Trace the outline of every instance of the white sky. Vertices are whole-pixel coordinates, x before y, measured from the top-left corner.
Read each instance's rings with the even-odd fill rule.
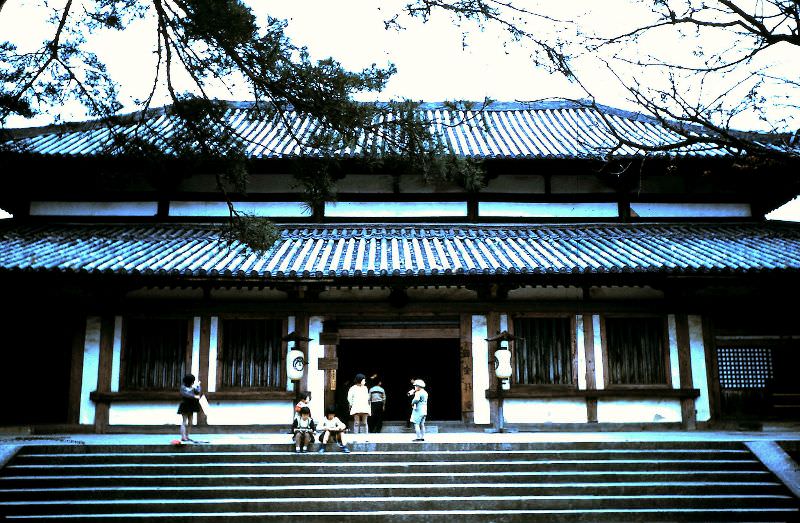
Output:
[[[438,101],[449,99],[481,100],[485,97],[503,101],[540,99],[551,97],[583,97],[583,93],[576,85],[534,67],[524,46],[508,44],[505,34],[492,28],[481,31],[469,23],[458,29],[446,15],[436,16],[425,25],[418,20],[400,19],[408,28],[404,31],[385,30],[383,22],[399,11],[406,2],[402,0],[250,0],[254,13],[261,17],[267,15],[288,20],[287,33],[297,45],[306,45],[314,59],[332,56],[351,69],[360,69],[375,63],[382,66],[392,61],[399,71],[378,98],[408,97],[415,100]],[[89,37],[98,42],[95,49],[122,87],[122,100],[128,110],[136,110],[132,99],[143,97],[149,88],[153,72],[153,30],[151,21],[144,20],[122,32],[109,32]],[[564,2],[525,0],[518,4],[533,9],[541,5],[563,19],[575,19],[583,15],[595,25],[617,31],[637,22],[647,12],[633,7],[629,0],[578,1]],[[44,22],[48,13],[40,8],[40,0],[8,0],[0,15],[0,38],[14,41],[22,49],[35,47],[53,31]],[[586,57],[575,61],[579,72],[600,103],[635,110],[623,91],[593,59]],[[692,50],[692,41],[664,34],[664,41],[650,42],[657,48]],[[555,33],[556,24],[536,22],[532,28],[543,37],[564,37],[567,33]],[[32,121],[19,119],[8,122],[12,127],[49,124],[50,114]],[[57,109],[65,120],[83,119],[79,108],[68,106]],[[217,90],[214,95],[228,99],[247,99],[246,92]],[[758,121],[743,119],[740,127],[756,128]],[[791,63],[793,73],[797,64]]]

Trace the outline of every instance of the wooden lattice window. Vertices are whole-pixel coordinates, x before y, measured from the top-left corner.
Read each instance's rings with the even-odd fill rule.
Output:
[[[132,319],[125,319],[121,366],[122,376],[122,388],[129,390],[178,390],[187,368],[187,356],[189,345],[189,321],[185,319]]]
[[[258,388],[285,389],[285,373],[283,368],[282,333],[283,321],[276,319],[226,319],[221,322],[221,342],[219,357],[220,386],[224,388]]]
[[[574,383],[573,372],[573,345],[572,324],[570,318],[516,318],[513,323],[515,336],[522,338],[515,343],[514,374],[515,383],[523,384],[562,385],[570,385]]]
[[[653,318],[605,318],[605,327],[607,350],[608,378],[610,384],[623,385],[656,385],[667,384],[668,353],[666,349],[667,345],[665,337],[665,323],[663,318],[655,317]]]
[[[717,357],[720,386],[725,389],[760,389],[767,388],[774,376],[773,371],[773,358],[772,349],[768,347],[721,347],[717,346]]]

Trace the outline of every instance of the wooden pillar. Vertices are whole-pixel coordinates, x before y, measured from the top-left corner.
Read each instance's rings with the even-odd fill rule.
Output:
[[[210,338],[211,320],[210,316],[201,316],[199,347],[199,369],[198,378],[202,385],[204,391],[208,390],[210,347]],[[198,415],[197,421],[198,425],[207,425],[208,421],[202,410]]]
[[[102,317],[101,324],[100,345],[98,369],[98,373],[97,392],[110,392],[113,356],[113,350],[115,319],[114,315],[107,315]],[[106,402],[96,403],[95,412],[95,431],[98,433],[106,433],[109,423],[109,403]]]
[[[489,390],[497,390],[497,379],[495,375],[494,356],[494,352],[497,348],[497,342],[489,342],[488,347],[488,355],[487,362],[489,373]],[[487,315],[487,338],[490,338],[498,334],[500,330],[500,315],[496,312],[489,312]],[[498,401],[495,397],[490,403],[490,419],[493,426],[497,427],[499,422],[498,415]]]
[[[687,314],[675,314],[676,330],[676,340],[678,351],[679,375],[682,389],[687,389],[693,388],[690,342],[688,319]],[[695,398],[685,398],[681,400],[681,407],[682,425],[685,430],[692,430],[696,429]]]
[[[76,320],[74,327],[74,331],[72,341],[72,347],[69,394],[67,420],[68,424],[79,424],[83,369],[83,361],[87,321],[85,316],[79,316]]]
[[[590,314],[583,315],[584,346],[577,350],[584,350],[586,365],[586,382],[587,390],[593,390],[597,388],[595,367],[594,332],[593,316]],[[598,423],[597,410],[597,397],[586,397],[587,418],[588,423]]]
[[[473,368],[472,345],[472,318],[471,314],[461,314],[460,319],[460,355],[461,377],[461,403],[462,421],[470,424],[474,422],[473,389]]]

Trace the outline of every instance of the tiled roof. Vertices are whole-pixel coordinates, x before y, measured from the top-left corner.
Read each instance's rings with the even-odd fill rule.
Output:
[[[654,273],[687,274],[800,270],[800,228],[787,224],[642,224],[568,225],[463,225],[375,226],[333,225],[284,227],[281,238],[269,251],[259,256],[240,245],[227,246],[219,240],[214,225],[64,225],[24,226],[0,229],[0,271],[43,271],[274,279],[315,278],[354,278],[365,280],[381,276],[409,277],[460,274]]]
[[[598,157],[618,144],[602,116],[612,125],[618,134],[634,142],[655,146],[678,141],[679,137],[651,117],[604,106],[588,107],[575,102],[516,102],[491,104],[480,114],[473,111],[453,111],[443,104],[427,103],[419,105],[419,117],[431,122],[432,128],[456,154],[476,159],[507,158],[521,159]],[[230,101],[225,120],[245,142],[247,154],[253,158],[282,158],[302,156],[320,156],[320,152],[300,145],[313,135],[319,125],[313,119],[290,110],[286,112],[285,119],[254,119],[249,115],[250,104]],[[106,154],[111,134],[108,129],[94,122],[85,122],[72,131],[64,128],[44,128],[40,130],[21,130],[20,136],[28,136],[13,142],[14,146],[40,155],[91,156]],[[154,134],[168,139],[176,130],[175,120],[162,109],[150,111],[146,126]],[[365,150],[382,152],[384,144],[374,138],[362,138],[358,146],[334,151],[333,156],[341,158],[360,157]],[[711,146],[699,144],[669,153],[673,155],[705,157],[727,155],[724,150]],[[637,149],[623,146],[614,150],[614,156],[627,157],[642,154]],[[122,132],[126,128],[120,124],[114,132]]]

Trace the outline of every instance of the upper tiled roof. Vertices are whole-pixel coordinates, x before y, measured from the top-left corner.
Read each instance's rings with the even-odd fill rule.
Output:
[[[456,154],[477,159],[508,158],[520,159],[596,157],[608,151],[618,143],[602,116],[612,125],[618,134],[634,142],[655,146],[674,142],[680,138],[650,117],[605,106],[588,107],[575,102],[517,102],[513,103],[494,103],[485,108],[481,115],[472,111],[453,111],[443,104],[427,103],[419,105],[418,115],[430,122],[433,128]],[[231,102],[225,116],[226,121],[246,142],[247,154],[253,158],[282,158],[302,156],[316,156],[323,153],[301,145],[304,139],[312,136],[318,126],[314,120],[290,110],[285,113],[285,119],[259,120],[249,116],[250,104]],[[98,122],[86,122],[75,127],[20,130],[25,137],[13,142],[14,146],[40,155],[93,156],[106,154],[112,133]],[[148,112],[147,127],[156,135],[168,137],[175,132],[175,119],[161,109]],[[366,150],[382,150],[383,143],[372,138],[365,138],[355,147],[334,151],[333,156],[342,158],[359,157]],[[670,152],[671,155],[708,157],[726,155],[724,150],[709,145],[697,145]],[[615,156],[628,157],[637,155],[641,152],[626,145],[614,151]],[[123,132],[126,126],[118,125],[114,132]]]
[[[321,278],[356,278],[364,281],[381,276],[413,277],[458,274],[506,274],[638,273],[705,274],[740,272],[793,271],[800,269],[800,228],[789,224],[700,224],[506,225],[333,226],[301,226],[284,228],[281,239],[262,256],[248,251],[241,245],[227,246],[219,240],[213,225],[48,225],[0,229],[0,271],[39,271],[229,277],[270,279]]]

